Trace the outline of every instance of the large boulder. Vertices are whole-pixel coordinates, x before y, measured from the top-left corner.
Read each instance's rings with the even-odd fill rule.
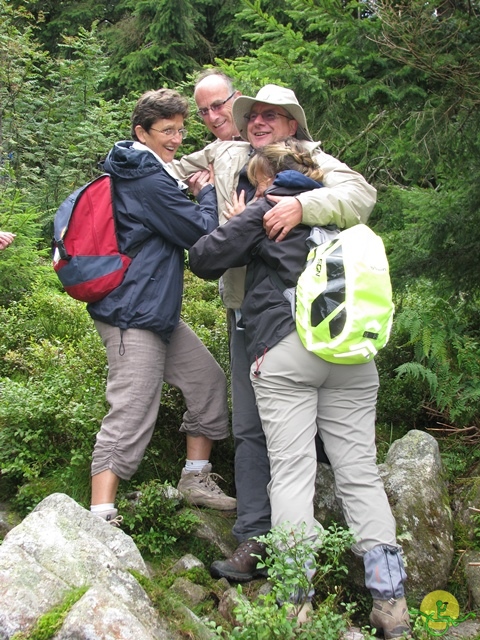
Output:
[[[474,608],[480,610],[480,551],[474,550],[470,550],[465,553],[463,559],[465,577],[469,593],[471,596],[472,603]]]
[[[437,441],[430,434],[417,430],[411,430],[402,438],[396,441],[391,445],[384,464],[378,466],[397,524],[397,536],[404,549],[408,573],[407,590],[410,597],[420,602],[428,592],[446,588],[454,554],[453,531],[453,521],[448,492]]]
[[[28,632],[40,617],[62,602],[67,594],[76,588],[87,587],[86,592],[71,608],[56,639],[123,640],[138,638],[145,640],[166,640],[177,637],[169,632],[166,623],[159,618],[146,593],[130,572],[134,570],[146,576],[148,572],[140,553],[129,536],[84,509],[65,494],[53,494],[40,503],[24,521],[9,532],[0,548],[0,640],[7,640],[17,632]]]
[[[384,463],[378,466],[397,525],[398,542],[402,545],[408,574],[407,591],[410,599],[419,603],[428,592],[446,587],[454,552],[452,515],[449,504],[449,499],[437,442],[430,434],[412,429],[402,438],[393,442]],[[319,464],[317,469],[315,507],[315,516],[320,523],[327,525],[334,521],[344,524],[344,519],[334,495],[334,473],[328,465]],[[361,591],[363,584],[363,563],[352,556],[347,560],[350,581]]]

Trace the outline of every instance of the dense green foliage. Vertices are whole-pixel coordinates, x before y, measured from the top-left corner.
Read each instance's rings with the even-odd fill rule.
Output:
[[[145,557],[160,557],[172,552],[172,548],[180,546],[178,543],[188,537],[198,524],[198,519],[191,509],[181,509],[183,500],[172,498],[171,493],[171,486],[167,483],[161,483],[157,480],[140,485],[134,500],[123,498],[118,501],[118,507],[123,519],[122,526],[123,530],[130,533],[136,545]],[[157,526],[160,521],[162,526]]]
[[[104,394],[106,367],[104,348],[83,305],[63,294],[50,266],[49,250],[53,213],[71,191],[98,173],[98,164],[116,140],[129,137],[129,115],[140,91],[171,85],[191,97],[194,73],[204,65],[217,64],[233,77],[239,89],[250,96],[269,81],[292,87],[304,106],[313,138],[322,140],[322,148],[362,172],[378,191],[378,203],[369,221],[387,245],[396,300],[396,316],[390,342],[377,358],[381,379],[378,414],[379,453],[410,428],[435,429],[450,478],[467,473],[480,456],[480,361],[478,356],[480,336],[480,183],[478,173],[480,150],[480,5],[478,0],[428,2],[421,0],[356,2],[347,0],[94,0],[73,1],[0,0],[0,228],[18,234],[12,246],[0,253],[0,498],[12,499],[23,514],[52,491],[64,491],[86,506],[89,499],[89,467],[95,435],[106,409]],[[185,452],[184,439],[177,434],[184,406],[179,391],[165,386],[157,428],[138,473],[130,483],[121,483],[121,493],[178,480]],[[225,314],[217,294],[217,283],[202,283],[187,271],[183,315],[229,374]],[[137,521],[131,523],[139,541],[155,555],[191,526],[172,515],[172,530],[153,540]],[[211,460],[233,492],[231,440],[215,445]],[[190,152],[212,138],[198,118],[191,116],[183,151]],[[154,493],[147,499],[146,513],[158,507]]]
[[[0,306],[0,321],[2,328],[2,339],[0,345],[0,465],[2,476],[19,489],[15,500],[23,512],[27,512],[53,490],[61,489],[85,505],[89,490],[88,471],[95,434],[106,409],[104,390],[106,375],[106,359],[102,344],[83,305],[58,292],[38,278],[33,292],[6,308]]]
[[[56,275],[40,276],[33,284],[33,291],[7,307],[0,307],[0,324],[3,330],[0,345],[0,466],[2,477],[2,491],[14,492],[17,508],[25,514],[44,497],[55,491],[65,492],[85,506],[89,504],[89,468],[95,435],[107,407],[104,395],[107,369],[104,348],[84,305],[70,298],[58,290]],[[131,488],[137,489],[139,484],[153,478],[159,478],[177,484],[185,454],[184,438],[177,433],[184,407],[183,399],[177,390],[165,386],[157,430]],[[189,293],[191,297],[186,318],[225,369],[229,367],[224,311],[216,309],[220,305],[214,284],[202,282],[190,275]],[[232,443],[224,440],[214,448],[212,459],[218,471],[232,487]]]

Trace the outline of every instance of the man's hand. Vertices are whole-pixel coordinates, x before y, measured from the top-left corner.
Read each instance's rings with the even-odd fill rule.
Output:
[[[290,230],[302,222],[302,208],[300,203],[296,198],[288,196],[279,196],[267,195],[268,200],[278,203],[263,217],[263,222],[265,230],[269,238],[279,242],[284,239]]]

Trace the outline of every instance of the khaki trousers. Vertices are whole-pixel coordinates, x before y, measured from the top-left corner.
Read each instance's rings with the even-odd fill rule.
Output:
[[[171,336],[169,344],[164,343],[158,335],[146,330],[130,329],[122,331],[118,328],[95,320],[95,325],[107,350],[108,372],[106,397],[111,409],[104,418],[96,440],[92,463],[92,476],[108,469],[122,479],[130,479],[137,469],[153,433],[159,410],[163,383],[168,383],[176,387],[183,393],[187,407],[180,430],[192,436],[205,436],[213,440],[225,439],[228,435],[228,415],[226,381],[225,375],[216,361],[194,332],[181,320]]]

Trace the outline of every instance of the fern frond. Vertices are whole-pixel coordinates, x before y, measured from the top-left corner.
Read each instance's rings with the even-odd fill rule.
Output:
[[[421,380],[427,382],[429,389],[432,394],[436,393],[438,386],[438,382],[437,375],[431,370],[419,363],[413,362],[409,362],[401,365],[395,369],[395,370],[399,377],[409,377],[415,380]]]

